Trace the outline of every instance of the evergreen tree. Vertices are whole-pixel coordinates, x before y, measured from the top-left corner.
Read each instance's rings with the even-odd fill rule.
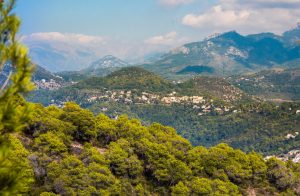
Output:
[[[28,92],[34,87],[30,81],[32,69],[33,69],[30,60],[27,55],[27,49],[18,42],[16,37],[20,24],[20,20],[12,11],[15,5],[15,0],[1,0],[0,3],[0,72],[3,71],[4,66],[10,65],[12,67],[12,71],[8,75],[5,81],[0,86],[0,195],[10,195],[12,194],[26,192],[28,188],[25,181],[30,182],[27,175],[25,180],[20,171],[22,168],[16,166],[13,156],[19,156],[14,152],[13,147],[15,144],[15,140],[11,140],[9,134],[17,131],[24,126],[24,121],[28,113],[28,107],[23,107],[27,104],[22,98],[21,94]]]

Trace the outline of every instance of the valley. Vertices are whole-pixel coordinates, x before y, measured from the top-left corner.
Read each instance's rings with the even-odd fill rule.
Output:
[[[299,136],[287,139],[286,135],[300,131],[300,116],[298,112],[300,108],[300,104],[296,102],[273,103],[260,96],[268,91],[262,91],[257,94],[252,94],[241,86],[233,82],[233,78],[222,79],[222,78],[202,76],[182,81],[169,81],[155,74],[138,67],[127,67],[114,72],[104,77],[94,77],[86,79],[56,90],[38,90],[28,97],[30,101],[42,103],[46,105],[55,105],[61,107],[67,102],[72,101],[78,103],[83,107],[88,108],[96,114],[103,113],[113,118],[125,114],[131,117],[141,119],[144,124],[149,124],[156,122],[175,127],[178,133],[190,140],[193,145],[213,146],[221,142],[225,142],[236,148],[240,148],[246,151],[254,150],[266,155],[286,153],[291,150],[295,150],[299,145]],[[245,75],[243,80],[240,76],[235,81],[240,82],[249,80],[253,75]],[[265,74],[268,78],[269,71],[257,74]],[[297,88],[292,82],[292,87]]]

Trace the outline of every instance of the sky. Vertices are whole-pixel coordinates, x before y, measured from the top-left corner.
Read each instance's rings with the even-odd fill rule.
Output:
[[[29,44],[44,42],[54,44],[60,43],[60,48],[64,43],[77,47],[86,47],[90,49],[100,51],[99,55],[103,55],[111,53],[122,58],[132,58],[142,56],[151,52],[168,50],[188,42],[199,41],[211,34],[224,32],[234,30],[242,34],[250,34],[264,32],[271,32],[279,34],[296,25],[300,20],[300,0],[18,0],[15,11],[22,20],[22,25],[20,33],[24,42]]]

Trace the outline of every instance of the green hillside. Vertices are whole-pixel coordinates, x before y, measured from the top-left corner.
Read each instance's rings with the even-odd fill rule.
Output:
[[[39,105],[31,105],[32,113],[21,133],[17,135],[11,135],[9,139],[13,146],[8,161],[14,164],[22,163],[27,170],[22,173],[23,177],[35,179],[24,184],[27,188],[22,189],[24,194],[29,193],[33,195],[169,195],[246,195],[250,193],[269,195],[286,194],[292,195],[299,194],[299,165],[291,162],[286,163],[273,158],[266,161],[259,154],[252,152],[247,154],[239,150],[234,149],[225,144],[220,144],[210,148],[194,147],[185,139],[178,135],[173,128],[154,123],[144,127],[138,119],[129,119],[125,116],[120,116],[117,120],[113,120],[102,114],[95,116],[89,111],[81,108],[73,103],[68,103],[61,109],[52,106],[45,108]]]
[[[228,81],[245,92],[251,95],[259,96],[266,99],[271,99],[280,101],[281,100],[300,100],[300,69],[298,68],[296,69],[292,69],[282,70],[284,69],[267,70],[253,74],[241,76],[235,76],[228,78]]]
[[[114,72],[105,77],[92,77],[88,79],[82,81],[75,85],[74,88],[85,89],[120,89],[127,90],[132,89],[148,91],[155,92],[160,92],[171,91],[173,87],[171,83],[156,75],[150,72],[138,67],[130,67],[128,68],[124,68],[120,70]]]

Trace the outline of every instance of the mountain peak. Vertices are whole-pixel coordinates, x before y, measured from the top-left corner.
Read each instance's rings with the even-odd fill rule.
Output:
[[[242,35],[241,35],[235,31],[233,30],[234,31],[230,31],[223,33],[219,34],[221,33],[216,33],[211,35],[204,39],[204,41],[209,40],[211,40],[221,38],[231,39],[237,37],[242,37]]]
[[[204,39],[204,41],[207,40],[213,39],[221,35],[220,33],[215,33],[213,34],[212,34],[208,36]]]
[[[101,60],[116,60],[114,59],[120,60],[118,58],[112,55],[107,55],[103,57],[102,56]]]
[[[88,69],[91,70],[93,70],[105,68],[109,68],[124,67],[129,66],[129,63],[126,62],[116,57],[111,55],[107,55],[98,60],[93,62],[89,67]]]
[[[238,33],[239,32],[233,31],[229,31],[227,32],[226,32],[220,35],[220,37],[232,38],[235,37],[241,37],[243,36]]]

